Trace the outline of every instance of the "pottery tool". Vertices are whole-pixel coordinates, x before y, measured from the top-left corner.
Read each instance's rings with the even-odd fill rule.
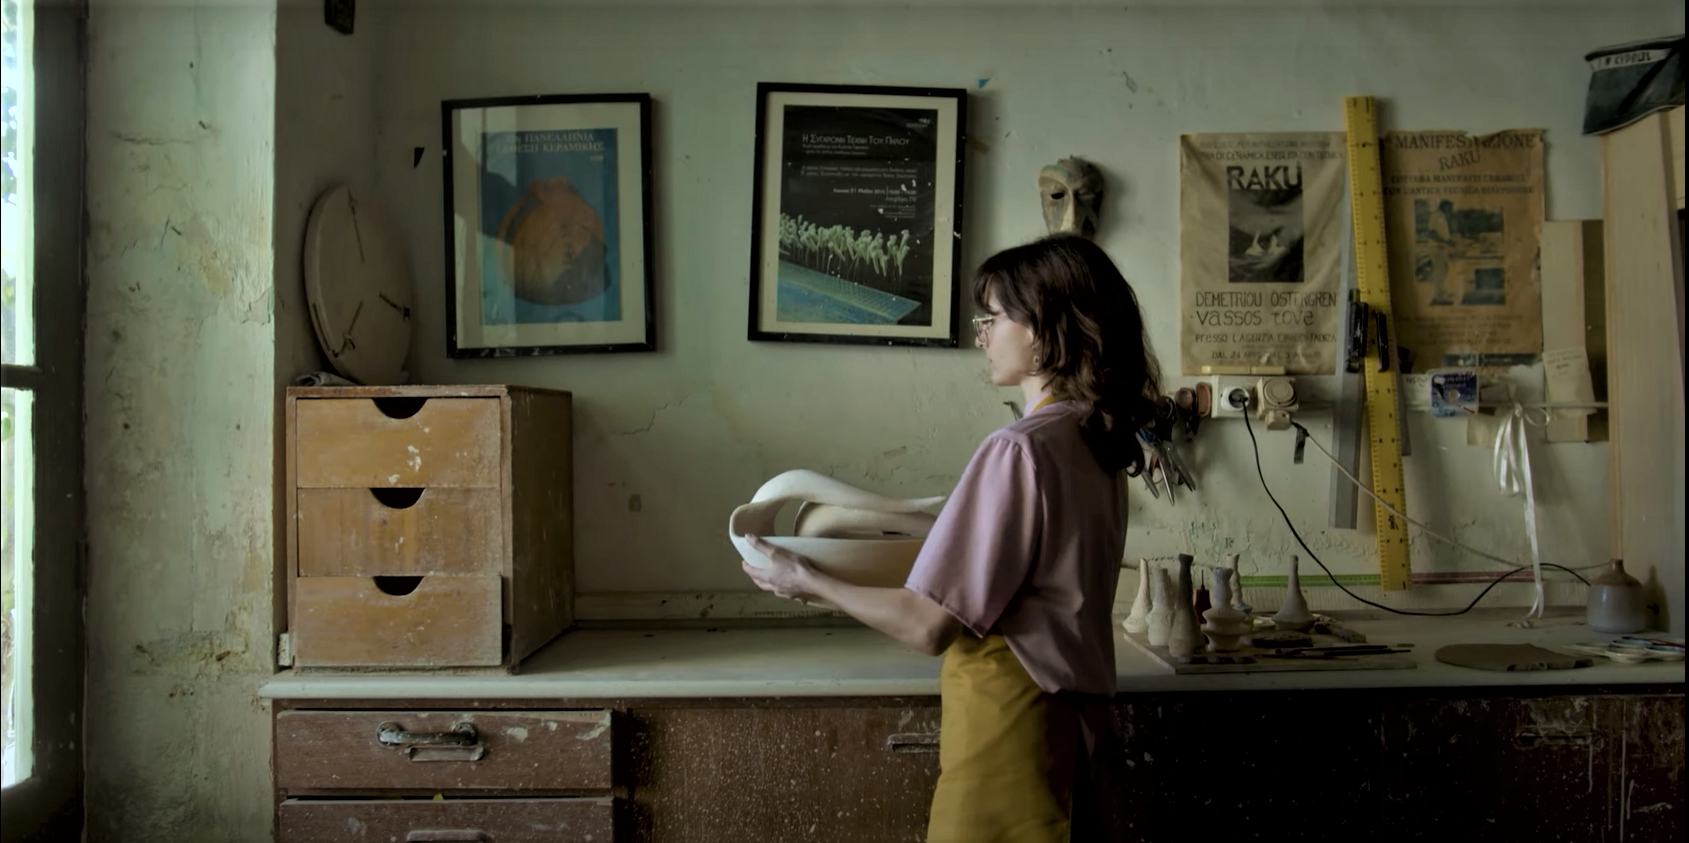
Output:
[[[1281,631],[1254,635],[1245,639],[1246,646],[1270,650],[1289,649],[1312,646],[1312,638],[1309,634]]]
[[[1406,512],[1396,375],[1391,363],[1393,348],[1392,300],[1389,280],[1376,101],[1371,97],[1349,97],[1344,100],[1346,139],[1358,296],[1374,322],[1375,342],[1364,346],[1363,375],[1374,493],[1383,500],[1374,502],[1381,588],[1386,591],[1405,590],[1411,586],[1406,522],[1391,512],[1386,503],[1397,512]]]

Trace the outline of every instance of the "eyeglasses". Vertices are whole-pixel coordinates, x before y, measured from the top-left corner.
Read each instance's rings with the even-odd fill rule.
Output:
[[[974,327],[976,336],[976,340],[982,343],[986,341],[990,329],[998,315],[992,314],[993,315],[975,316],[971,321]]]

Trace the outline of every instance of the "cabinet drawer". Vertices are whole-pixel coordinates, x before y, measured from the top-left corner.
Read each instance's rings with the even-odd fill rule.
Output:
[[[297,490],[298,574],[305,577],[498,573],[503,555],[503,525],[500,490],[495,488],[356,489],[309,488]]]
[[[400,487],[498,487],[500,483],[500,401],[495,398],[406,398],[360,399],[306,399],[296,402],[295,436],[296,485],[300,487],[363,488]]]
[[[296,666],[389,666],[422,667],[498,665],[502,657],[501,577],[493,575],[398,578],[398,582],[370,577],[300,577],[295,580],[292,631]],[[383,585],[396,592],[414,584],[410,593],[392,594],[382,590]]]
[[[589,791],[610,789],[612,782],[612,716],[610,711],[497,712],[329,711],[286,711],[276,715],[275,772],[277,786],[291,795],[373,790],[430,793],[446,791]]]
[[[392,843],[612,843],[615,839],[615,803],[609,798],[586,799],[492,799],[467,801],[405,800],[332,801],[286,800],[279,806],[277,843]]]

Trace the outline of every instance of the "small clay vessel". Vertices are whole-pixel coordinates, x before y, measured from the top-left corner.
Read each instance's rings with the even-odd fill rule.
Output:
[[[1153,646],[1166,646],[1169,637],[1173,616],[1173,598],[1174,588],[1166,570],[1159,568],[1152,568],[1152,606],[1148,616],[1146,632],[1149,643]]]
[[[1140,559],[1138,570],[1138,588],[1129,614],[1122,624],[1128,633],[1142,634],[1147,630],[1153,603],[1149,573],[1150,563],[1146,560]]]
[[[1610,559],[1607,569],[1591,580],[1588,589],[1586,619],[1589,626],[1596,631],[1611,634],[1629,634],[1645,630],[1647,622],[1643,589],[1639,581],[1626,572],[1622,559]]]
[[[1230,652],[1239,649],[1239,639],[1251,630],[1246,616],[1232,605],[1232,583],[1236,572],[1229,569],[1217,569],[1214,585],[1214,606],[1204,613],[1205,623],[1201,629],[1208,640],[1208,651],[1217,653]]]
[[[1167,646],[1172,656],[1197,656],[1203,651],[1204,643],[1199,621],[1194,611],[1191,569],[1194,559],[1188,554],[1178,554],[1178,592],[1173,599],[1173,615]]]
[[[1276,628],[1290,631],[1305,632],[1314,625],[1314,618],[1309,609],[1300,587],[1299,576],[1299,557],[1291,554],[1285,599],[1279,611],[1272,616]]]
[[[1239,554],[1235,553],[1226,553],[1227,568],[1232,572],[1233,606],[1244,615],[1246,619],[1252,615],[1253,607],[1244,600],[1243,588],[1241,584],[1241,572],[1239,568]]]

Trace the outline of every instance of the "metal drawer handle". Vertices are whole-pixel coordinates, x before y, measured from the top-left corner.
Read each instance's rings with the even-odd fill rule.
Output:
[[[383,745],[402,750],[411,762],[472,762],[481,760],[486,754],[486,746],[479,741],[478,733],[473,724],[466,722],[454,723],[452,731],[441,733],[406,733],[399,724],[389,721],[378,725],[377,740]]]
[[[492,837],[484,831],[472,829],[463,829],[459,830],[413,830],[408,833],[406,839],[407,843],[481,843],[492,841]]]
[[[890,751],[902,753],[930,753],[939,751],[939,733],[905,733],[893,734],[887,737],[886,746]]]
[[[396,747],[409,746],[474,746],[479,742],[478,733],[474,725],[468,722],[454,723],[451,732],[428,733],[406,732],[398,722],[388,721],[377,725],[377,739],[380,744]]]

